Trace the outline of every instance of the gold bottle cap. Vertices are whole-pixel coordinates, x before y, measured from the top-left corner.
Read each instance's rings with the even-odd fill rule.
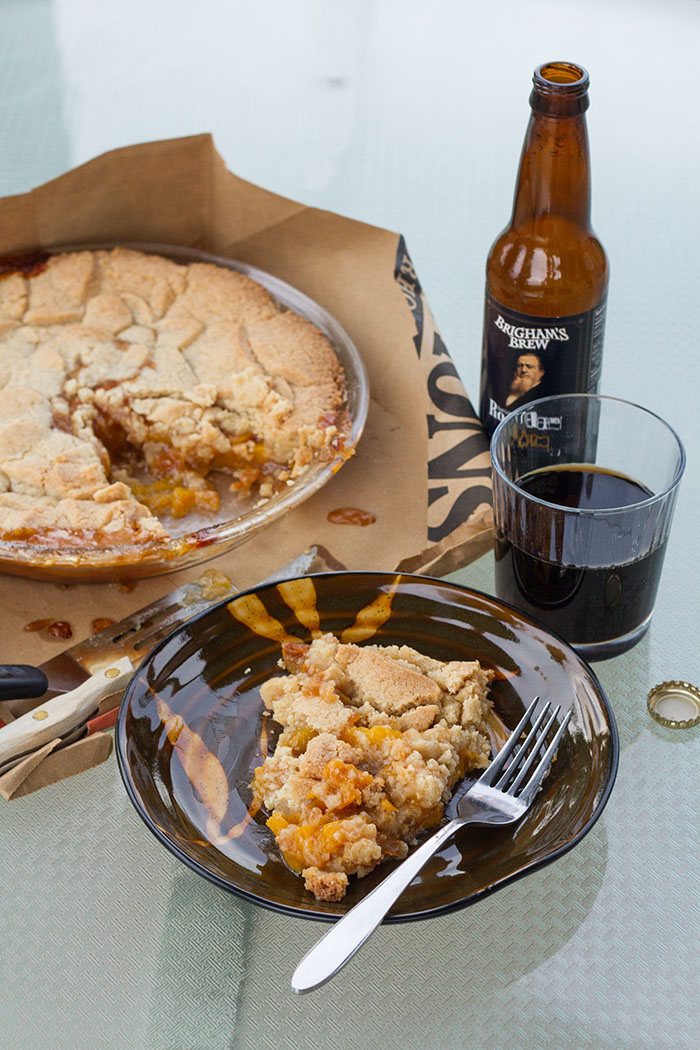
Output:
[[[652,717],[660,724],[666,727],[682,729],[694,727],[700,723],[700,690],[690,683],[679,681],[669,681],[660,684],[651,689],[648,695],[647,702],[648,709]]]

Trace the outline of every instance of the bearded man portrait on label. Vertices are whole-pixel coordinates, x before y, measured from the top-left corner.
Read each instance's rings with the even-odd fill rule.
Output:
[[[514,372],[508,394],[505,400],[505,406],[509,411],[527,403],[545,394],[542,384],[545,375],[545,371],[541,356],[533,351],[526,351],[518,355]]]

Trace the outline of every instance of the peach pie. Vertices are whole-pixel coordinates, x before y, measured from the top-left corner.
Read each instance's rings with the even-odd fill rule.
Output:
[[[491,752],[486,720],[491,705],[486,693],[494,674],[475,661],[439,661],[408,647],[344,644],[326,633],[308,645],[292,642],[282,644],[283,662],[289,674],[266,681],[260,690],[265,704],[282,728],[274,751],[254,773],[253,792],[271,815],[267,822],[289,867],[304,877],[306,888],[321,900],[339,900],[345,895],[349,875],[365,876],[386,858],[403,858],[422,831],[440,822],[454,785],[468,770],[486,768]]]
[[[157,541],[169,536],[158,515],[184,516],[192,511],[216,511],[220,499],[209,472],[226,471],[233,490],[263,498],[294,481],[315,458],[331,458],[342,448],[344,381],[333,347],[317,327],[295,313],[280,307],[262,285],[235,271],[207,263],[182,263],[127,248],[60,253],[23,268],[5,264],[0,281],[0,538],[47,543],[117,545]]]

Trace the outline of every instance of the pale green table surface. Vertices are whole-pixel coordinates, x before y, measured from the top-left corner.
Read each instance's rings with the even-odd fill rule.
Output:
[[[533,66],[563,57],[589,67],[595,226],[609,253],[612,271],[602,389],[643,403],[676,424],[689,453],[653,626],[636,650],[595,667],[612,703],[622,737],[619,776],[605,814],[579,846],[561,860],[461,912],[427,922],[385,926],[333,983],[301,999],[288,990],[293,966],[325,927],[255,908],[199,878],[160,847],[130,806],[113,759],[87,774],[0,808],[0,1047],[4,1050],[261,1050],[265,1047],[518,1050],[689,1050],[700,1045],[700,819],[700,731],[664,731],[646,715],[649,686],[672,677],[700,683],[698,584],[698,394],[700,390],[699,103],[700,4],[695,0],[509,0],[488,4],[441,0],[257,0],[126,0],[110,5],[80,0],[0,0],[0,195],[22,192],[113,146],[210,130],[231,171],[271,190],[403,233],[438,323],[472,398],[477,398],[485,253],[509,212]],[[490,556],[458,572],[460,582],[488,591],[494,586]]]

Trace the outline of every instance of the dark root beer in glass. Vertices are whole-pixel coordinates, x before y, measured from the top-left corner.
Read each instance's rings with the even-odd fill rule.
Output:
[[[495,582],[497,595],[560,634],[586,659],[602,659],[627,651],[644,635],[651,621],[678,490],[685,464],[685,452],[678,434],[652,411],[621,399],[583,394],[566,394],[540,400],[508,415],[492,436],[491,447],[495,533]],[[542,419],[550,420],[553,429],[542,429]]]
[[[487,258],[480,411],[482,421],[489,437],[506,414],[536,399],[560,393],[597,393],[600,379],[608,276],[607,257],[590,224],[590,164],[585,112],[588,107],[589,74],[581,66],[565,62],[549,62],[535,69],[530,105],[532,110],[522,152],[511,221],[494,243]]]

